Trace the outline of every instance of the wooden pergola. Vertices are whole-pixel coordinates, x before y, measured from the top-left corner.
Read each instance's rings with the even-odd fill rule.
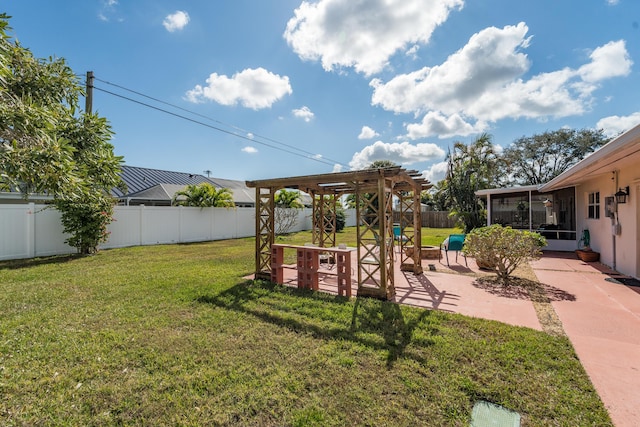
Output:
[[[256,189],[256,229],[255,278],[271,280],[272,245],[275,239],[274,228],[275,194],[282,189],[296,189],[310,195],[312,199],[312,242],[319,247],[336,247],[336,206],[341,196],[351,194],[355,196],[357,219],[357,269],[358,295],[389,299],[395,295],[394,280],[394,259],[393,196],[399,199],[400,220],[399,224],[401,238],[395,238],[403,271],[411,271],[417,274],[422,272],[420,254],[421,238],[420,191],[430,188],[431,184],[418,172],[398,167],[391,167],[315,175],[247,181],[247,186]]]

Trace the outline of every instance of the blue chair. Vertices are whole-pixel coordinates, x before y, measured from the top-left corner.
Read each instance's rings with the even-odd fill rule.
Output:
[[[451,234],[441,245],[441,250],[445,251],[447,262],[448,267],[449,263],[448,252],[451,251],[456,251],[456,263],[458,258],[458,253],[462,250],[464,243],[465,238],[465,234]],[[468,267],[466,255],[463,254],[465,261],[465,266]]]
[[[401,224],[393,224],[393,228],[394,240],[401,242],[399,241],[405,242],[408,240],[407,236],[403,235],[402,233],[402,229],[400,225]]]

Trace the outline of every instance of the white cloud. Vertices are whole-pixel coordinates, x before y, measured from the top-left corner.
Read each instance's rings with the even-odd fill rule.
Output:
[[[258,152],[258,151],[255,147],[249,146],[246,147],[242,148],[241,152],[242,151],[249,154],[254,154]]]
[[[515,26],[508,26],[502,29],[490,27],[472,36],[466,46],[450,56],[443,64],[432,67],[426,67],[412,73],[399,75],[384,85],[379,79],[371,80],[371,86],[375,88],[371,104],[379,105],[388,110],[401,113],[405,113],[430,109],[437,109],[449,114],[459,112],[485,92],[498,89],[526,72],[530,65],[527,55],[518,51],[528,45],[530,39],[525,37],[528,29],[523,22]]]
[[[195,103],[210,100],[223,105],[231,106],[240,103],[242,106],[256,110],[270,107],[284,96],[293,93],[287,76],[281,77],[262,68],[247,69],[235,74],[230,78],[225,75],[219,75],[213,72],[206,81],[207,86],[196,85],[194,89],[187,92],[186,97],[189,101]]]
[[[253,133],[249,132],[248,132],[246,136],[248,138],[253,140],[255,136],[254,135]]]
[[[603,118],[597,122],[596,127],[598,129],[603,129],[606,136],[611,137],[615,136],[632,128],[640,124],[640,112],[635,112],[628,116],[618,116],[616,115]]]
[[[413,45],[412,47],[405,52],[405,55],[415,60],[416,59],[418,58],[418,53],[420,46],[418,45]]]
[[[172,32],[178,31],[183,29],[189,22],[190,18],[187,12],[183,11],[176,11],[176,12],[165,17],[163,21],[163,25],[167,31]]]
[[[343,168],[344,167],[340,164],[334,164],[332,171],[333,173],[342,172]]]
[[[619,0],[606,0],[606,3],[609,5],[617,5],[619,2]]]
[[[423,118],[421,123],[416,123],[407,125],[408,137],[413,140],[435,135],[441,138],[449,138],[455,136],[467,136],[473,134],[481,133],[487,130],[488,126],[485,122],[479,121],[474,125],[467,122],[458,114],[454,114],[448,117],[438,112],[430,111]]]
[[[397,76],[385,83],[375,78],[369,83],[374,89],[372,104],[397,113],[412,113],[416,115],[425,115],[421,123],[406,125],[410,137],[427,136],[439,128],[443,136],[466,135],[485,128],[487,123],[506,118],[533,118],[564,117],[582,114],[589,109],[593,99],[592,95],[602,80],[629,74],[631,63],[624,41],[610,42],[593,50],[590,56],[590,62],[576,69],[566,68],[534,75],[527,80],[522,77],[530,70],[530,62],[523,50],[529,46],[528,28],[524,23],[499,29],[492,27],[483,30],[472,36],[464,47],[448,57],[444,63]]]
[[[440,162],[434,164],[428,169],[422,172],[423,176],[432,183],[436,183],[441,180],[445,178],[448,166],[448,162],[444,161]]]
[[[367,126],[363,126],[361,132],[358,136],[358,139],[362,140],[365,139],[371,139],[376,137],[380,135],[377,132],[371,128]]]
[[[590,55],[592,62],[584,65],[579,68],[578,73],[584,82],[597,82],[608,78],[628,75],[630,73],[632,62],[626,49],[625,42],[621,39],[620,41],[610,42],[603,46],[596,48]]]
[[[453,9],[462,9],[464,0],[395,0],[377,1],[333,0],[320,0],[315,2],[303,1],[287,24],[284,37],[293,50],[304,60],[320,60],[324,69],[330,71],[344,67],[353,67],[356,71],[369,75],[379,72],[385,67],[392,55],[413,45],[427,43],[436,27],[445,22]]]
[[[378,141],[373,144],[366,147],[361,151],[354,154],[349,164],[352,170],[364,169],[377,160],[389,160],[397,164],[402,164],[409,165],[417,162],[428,161],[444,157],[445,153],[441,148],[434,144],[428,143],[410,144],[409,142],[395,143],[386,143]]]
[[[104,22],[108,22],[115,18],[116,22],[121,22],[124,20],[121,18],[116,16],[118,11],[117,12],[118,0],[102,0],[102,5],[98,14],[98,18]]]
[[[299,109],[294,109],[292,112],[295,117],[303,119],[306,122],[310,122],[314,117],[314,113],[306,106],[304,106]]]

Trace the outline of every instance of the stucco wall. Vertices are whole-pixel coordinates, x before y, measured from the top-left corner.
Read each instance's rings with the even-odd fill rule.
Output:
[[[576,191],[577,203],[577,210],[578,236],[587,227],[590,232],[592,249],[599,252],[601,262],[615,269],[621,273],[636,277],[640,275],[638,269],[638,253],[640,248],[639,223],[638,214],[640,205],[638,188],[640,175],[638,168],[627,167],[617,172],[617,177],[613,172],[596,176],[578,186]],[[625,204],[618,205],[617,217],[615,221],[605,215],[605,197],[613,196],[620,186],[625,188],[628,184],[630,188],[630,194]],[[600,192],[600,219],[588,219],[588,194],[592,192]],[[613,225],[619,222],[622,232],[618,235],[614,235]]]

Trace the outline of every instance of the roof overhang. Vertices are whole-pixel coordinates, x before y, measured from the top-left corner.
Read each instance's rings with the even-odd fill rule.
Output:
[[[615,138],[601,148],[550,181],[540,187],[540,191],[546,192],[578,185],[579,184],[600,175],[614,172],[619,170],[624,167],[631,166],[637,167],[640,161],[640,125],[637,126]]]
[[[475,194],[480,197],[485,197],[490,195],[501,194],[509,194],[525,192],[534,191],[538,191],[540,185],[530,185],[526,186],[522,186],[505,188],[496,188],[480,190],[476,191]]]

